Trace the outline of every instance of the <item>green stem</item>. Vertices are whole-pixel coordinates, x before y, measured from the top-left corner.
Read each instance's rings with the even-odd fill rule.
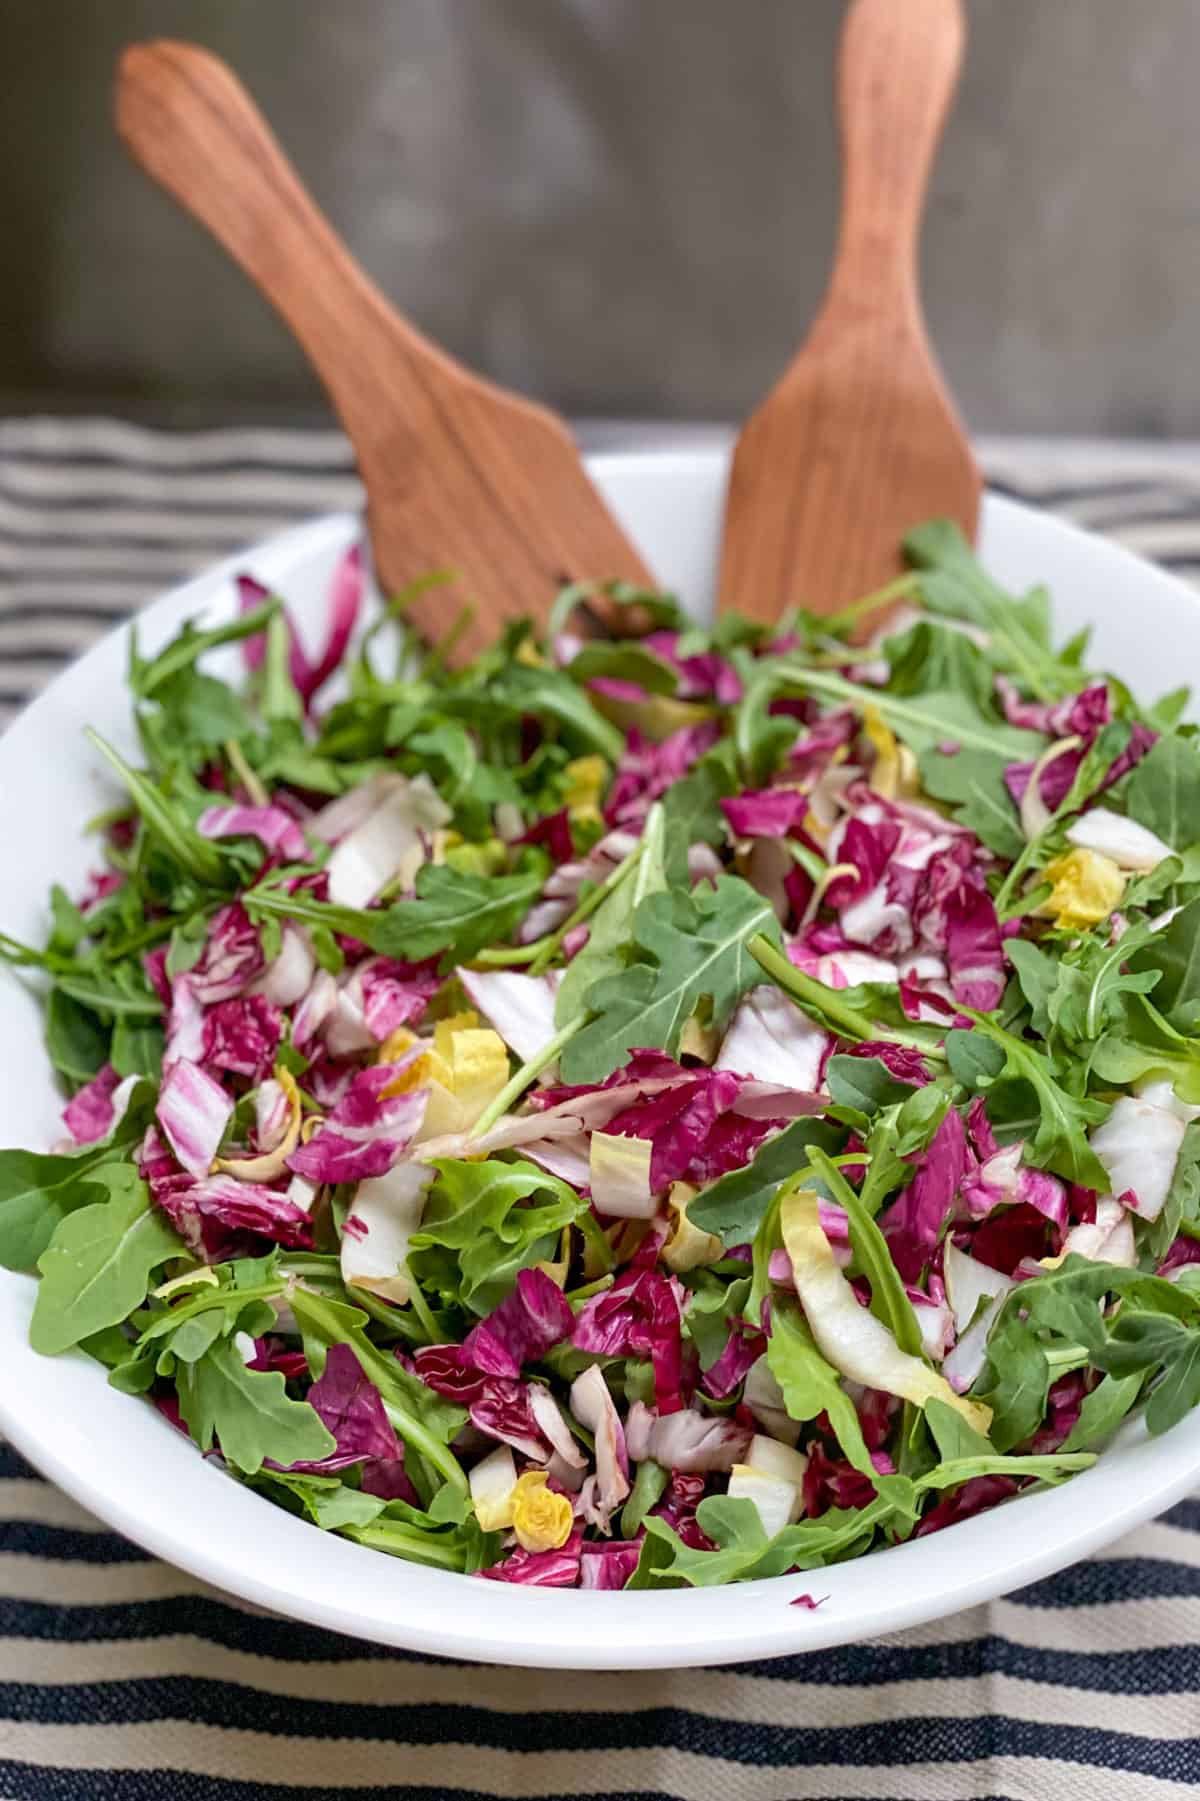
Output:
[[[771,980],[820,1023],[834,1028],[838,1035],[857,1042],[875,1039],[900,1045],[917,1050],[927,1057],[944,1058],[944,1050],[913,1035],[884,1028],[864,1020],[860,1014],[839,999],[839,992],[801,971],[759,933],[749,940],[747,948]]]
[[[613,1286],[614,1278],[611,1274],[606,1274],[587,1284],[565,1293],[564,1297],[572,1306],[581,1305],[598,1293],[606,1291]]]
[[[252,770],[236,740],[228,739],[223,746],[226,758],[235,776],[245,789],[254,805],[265,806],[269,803],[269,795],[259,776]]]
[[[421,1563],[461,1573],[463,1569],[463,1553],[449,1543],[443,1544],[434,1535],[425,1533],[419,1528],[408,1527],[400,1522],[388,1520],[365,1526],[342,1527],[342,1534],[355,1542]]]
[[[422,679],[428,679],[442,668],[455,647],[474,622],[477,613],[474,605],[467,603],[461,609],[449,627],[433,644],[421,670]]]
[[[420,1325],[426,1344],[438,1343],[439,1338],[438,1327],[422,1291],[410,1272],[410,1292],[409,1301],[412,1311]]]
[[[299,1284],[293,1292],[292,1303],[304,1337],[310,1333],[327,1346],[345,1342],[353,1352],[367,1378],[378,1388],[389,1420],[406,1444],[411,1444],[456,1489],[466,1492],[469,1487],[466,1475],[451,1450],[432,1433],[410,1410],[397,1387],[394,1362],[360,1331],[347,1332],[338,1318],[327,1311],[327,1298]]]
[[[532,973],[539,974],[557,953],[567,935],[576,927],[592,916],[609,896],[637,869],[642,865],[644,848],[649,839],[650,821],[654,808],[647,817],[646,832],[635,847],[604,880],[590,891],[561,925],[543,943],[543,948],[534,962]],[[635,906],[642,895],[635,894]]]
[[[860,620],[896,600],[918,594],[921,580],[918,571],[910,570],[838,611],[827,616],[822,623],[832,634],[840,633]]]
[[[471,966],[502,967],[528,963],[532,966],[530,974],[541,974],[552,961],[569,932],[589,918],[617,887],[621,885],[641,859],[647,838],[645,834],[635,848],[601,883],[592,888],[571,913],[554,931],[528,945],[517,947],[502,947],[480,950],[471,960]]]
[[[536,1055],[521,1066],[477,1120],[470,1133],[472,1139],[480,1137],[503,1116],[543,1070],[556,1060],[561,1051],[583,1026],[586,1016],[581,1014],[551,1038]]]
[[[88,726],[84,734],[106,759],[126,787],[146,829],[181,866],[199,882],[220,886],[226,873],[225,863],[214,847],[189,824],[177,817],[164,797],[145,776],[131,767],[114,747]]]

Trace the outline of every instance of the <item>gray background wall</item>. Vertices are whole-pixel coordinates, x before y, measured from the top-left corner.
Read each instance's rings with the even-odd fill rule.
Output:
[[[369,269],[412,315],[471,363],[577,413],[736,417],[765,387],[797,341],[823,286],[837,196],[830,87],[841,0],[5,0],[0,6],[0,398],[8,405],[109,406],[175,418],[320,415],[321,397],[281,325],[202,234],[124,160],[109,126],[110,73],[120,44],[147,35],[191,36],[227,56],[250,84],[308,182]],[[924,240],[925,294],[936,344],[974,428],[1200,435],[1200,7],[1195,0],[968,0],[971,34],[965,77],[935,175]]]

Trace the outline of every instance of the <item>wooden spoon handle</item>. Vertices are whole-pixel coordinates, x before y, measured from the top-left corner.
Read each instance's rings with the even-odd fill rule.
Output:
[[[117,129],[135,158],[220,241],[282,315],[321,378],[362,459],[363,448],[387,423],[394,434],[395,420],[380,421],[378,373],[385,358],[392,397],[405,369],[410,377],[414,442],[431,398],[418,372],[455,378],[466,373],[404,321],[363,272],[309,196],[254,103],[228,67],[204,49],[186,43],[162,40],[128,47],[120,61],[116,98]]]
[[[966,39],[962,0],[854,0],[842,31],[838,102],[843,171],[840,231],[831,291],[843,306],[849,298],[873,312],[894,307],[899,297],[915,307],[917,291],[917,247],[922,209],[933,157],[959,73]]]

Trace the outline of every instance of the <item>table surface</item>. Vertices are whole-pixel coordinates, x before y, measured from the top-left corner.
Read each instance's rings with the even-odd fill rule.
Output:
[[[259,1613],[154,1560],[102,1527],[0,1446],[0,1801],[349,1801],[591,1796],[706,1801],[1116,1801],[1185,1801],[1200,1783],[1200,1500],[1188,1501],[1106,1553],[1013,1596],[884,1640],[757,1665],[625,1676],[480,1668],[382,1650]],[[344,439],[334,431],[225,430],[169,436],[108,419],[0,420],[0,723],[87,643],[176,579],[303,516],[358,504],[360,494]],[[981,449],[992,485],[1116,537],[1200,583],[1200,446],[985,439]],[[718,428],[639,428],[616,423],[582,429],[595,446],[713,438]]]

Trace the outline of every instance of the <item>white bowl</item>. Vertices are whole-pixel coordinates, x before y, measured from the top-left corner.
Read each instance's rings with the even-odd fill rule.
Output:
[[[25,1342],[34,1280],[0,1271],[0,1426],[24,1455],[86,1507],[145,1548],[251,1603],[362,1638],[462,1658],[541,1666],[612,1668],[664,1667],[775,1656],[871,1637],[954,1612],[1046,1576],[1160,1512],[1200,1480],[1200,1411],[1155,1441],[1134,1423],[1090,1470],[1056,1490],[1033,1494],[922,1540],[823,1571],[718,1590],[622,1594],[526,1589],[427,1570],[363,1549],[294,1519],[220,1473],[149,1406],[108,1388],[103,1370],[81,1354],[43,1359]],[[89,722],[132,751],[124,683],[127,633],[111,634],[62,676],[0,740],[0,840],[7,868],[0,899],[0,926],[35,943],[42,939],[48,884],[78,885],[94,857],[79,829],[113,794],[80,734]],[[1006,499],[988,498],[983,519],[983,558],[998,580],[1021,591],[1042,580],[1052,588],[1062,635],[1095,619],[1094,661],[1150,698],[1200,665],[1200,609],[1184,584],[1119,548]],[[727,460],[719,450],[686,449],[593,457],[594,477],[659,574],[701,619],[710,615]],[[220,618],[232,608],[234,571],[248,568],[282,592],[303,622],[316,622],[330,569],[360,525],[354,516],[335,516],[292,530],[165,595],[138,619],[144,646],[157,647],[188,617]],[[17,981],[0,976],[0,1143],[42,1148],[58,1135],[61,1103],[43,1053],[38,1007]],[[826,1598],[815,1612],[788,1603],[805,1590]]]

